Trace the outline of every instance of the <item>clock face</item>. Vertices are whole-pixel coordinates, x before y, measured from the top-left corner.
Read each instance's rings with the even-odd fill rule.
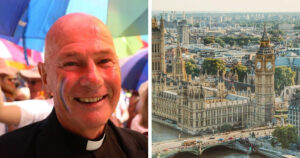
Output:
[[[256,67],[257,69],[261,69],[261,62],[257,62]]]
[[[271,62],[267,62],[267,65],[266,66],[268,70],[271,70],[273,65],[272,64]]]

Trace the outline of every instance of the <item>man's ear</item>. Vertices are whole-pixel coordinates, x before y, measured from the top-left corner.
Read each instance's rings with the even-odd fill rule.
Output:
[[[43,88],[46,92],[50,92],[50,89],[48,87],[47,78],[47,74],[45,70],[45,64],[40,62],[38,64],[38,70],[41,77],[41,81],[42,81]]]

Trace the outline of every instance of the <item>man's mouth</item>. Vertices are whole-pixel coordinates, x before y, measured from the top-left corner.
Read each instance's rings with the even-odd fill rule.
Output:
[[[78,98],[80,97],[73,98],[77,101],[83,103],[94,103],[99,102],[107,97],[109,95],[103,95],[105,96],[97,97],[83,98]]]

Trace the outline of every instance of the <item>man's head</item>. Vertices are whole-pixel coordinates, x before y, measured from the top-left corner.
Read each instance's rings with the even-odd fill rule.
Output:
[[[41,99],[42,96],[40,96],[42,91],[42,84],[41,77],[38,71],[37,67],[34,67],[34,68],[27,70],[21,70],[20,72],[20,76],[25,80],[30,91],[30,98],[33,99]]]
[[[0,84],[2,89],[6,96],[8,100],[6,101],[13,101],[17,91],[17,86],[18,88],[19,83],[16,77],[17,70],[11,67],[5,67],[0,69]]]
[[[45,54],[45,64],[39,64],[39,70],[45,90],[53,93],[56,114],[61,124],[66,128],[82,136],[90,138],[96,137],[85,133],[91,129],[103,129],[108,119],[113,112],[117,104],[119,98],[121,86],[120,71],[116,54],[111,36],[107,27],[99,20],[95,17],[80,13],[75,13],[64,16],[53,24],[46,37]]]

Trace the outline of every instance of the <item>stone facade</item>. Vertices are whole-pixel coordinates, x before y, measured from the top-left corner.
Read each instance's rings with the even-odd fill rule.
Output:
[[[157,77],[158,73],[166,73],[165,60],[165,50],[164,45],[165,47],[164,36],[164,21],[161,17],[159,28],[156,19],[152,19],[152,74],[154,78]]]
[[[293,125],[296,128],[298,136],[300,136],[300,89],[298,89],[294,94],[294,99],[290,101],[290,104],[288,110],[288,120],[289,124]]]
[[[217,88],[205,87],[199,83],[195,83],[170,79],[165,75],[161,75],[159,81],[155,80],[152,84],[153,87],[152,92],[152,111],[153,115],[158,116],[170,123],[178,125],[176,126],[185,132],[192,134],[196,134],[208,131],[219,129],[222,125],[227,124],[241,128],[246,127],[250,119],[249,117],[251,101],[249,97],[232,94],[226,91],[223,82],[219,82]]]
[[[270,43],[270,41],[267,35],[266,29],[264,27],[264,32],[260,43],[260,47],[258,51],[257,52],[255,62],[255,73],[256,71],[255,80],[255,94],[256,104],[257,110],[256,108],[255,119],[256,121],[258,126],[262,125],[266,125],[266,124],[271,122],[274,114],[275,100],[274,84],[275,62],[275,56],[274,52],[271,48]]]

